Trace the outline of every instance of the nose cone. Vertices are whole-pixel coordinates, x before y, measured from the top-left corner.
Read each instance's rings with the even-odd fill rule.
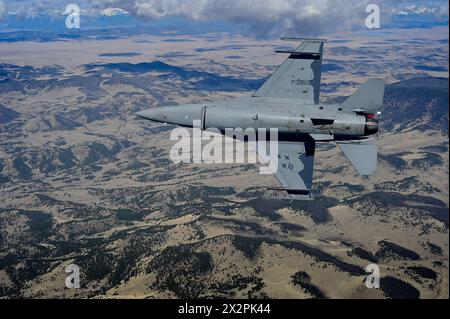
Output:
[[[193,120],[200,120],[201,114],[202,105],[183,105],[181,106],[170,106],[156,107],[135,113],[136,116],[153,121],[170,124],[192,127],[193,125]]]
[[[379,128],[378,127],[378,120],[377,120],[373,118],[367,118],[365,129],[365,135],[372,135],[377,133]]]
[[[155,107],[155,108],[145,110],[135,113],[136,116],[146,119],[158,122],[166,122],[167,116],[163,110],[163,109],[159,107]]]

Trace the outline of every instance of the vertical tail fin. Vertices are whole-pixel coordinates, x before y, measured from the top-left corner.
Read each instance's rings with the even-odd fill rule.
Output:
[[[383,103],[384,96],[385,84],[382,80],[378,79],[369,79],[352,95],[342,104],[342,108],[355,109],[361,109],[368,113],[372,112],[375,113],[382,107]]]

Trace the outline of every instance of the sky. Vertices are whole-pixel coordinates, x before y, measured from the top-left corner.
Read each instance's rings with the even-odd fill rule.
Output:
[[[150,23],[159,22],[176,18],[198,24],[207,23],[225,23],[241,28],[258,37],[267,37],[285,34],[319,35],[329,31],[344,30],[351,28],[363,28],[368,14],[365,10],[368,3],[378,4],[381,10],[381,21],[384,26],[404,27],[433,25],[437,23],[448,24],[448,15],[449,6],[447,0],[410,1],[398,0],[371,0],[367,1],[355,0],[95,0],[91,1],[83,0],[0,0],[0,20],[5,25],[5,21],[9,21],[8,28],[14,28],[13,21],[20,21],[40,18],[49,16],[53,19],[61,19],[66,5],[73,3],[80,7],[82,16],[89,17],[90,21],[98,17],[124,16],[129,17],[130,21],[139,21],[143,23]]]

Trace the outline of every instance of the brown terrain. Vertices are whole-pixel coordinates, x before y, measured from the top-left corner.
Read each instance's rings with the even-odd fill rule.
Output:
[[[350,94],[368,77],[380,77],[388,82],[379,136],[379,168],[374,176],[361,178],[333,143],[320,145],[316,160],[314,202],[289,201],[267,187],[277,185],[275,177],[259,175],[257,165],[174,164],[169,159],[171,126],[140,120],[132,113],[152,106],[189,103],[250,95],[286,56],[273,54],[274,48],[292,43],[253,40],[240,36],[213,34],[202,36],[138,36],[109,40],[0,43],[0,297],[9,298],[443,298],[449,298],[449,259],[448,201],[449,193],[448,118],[448,28],[388,32],[375,36],[363,35],[349,39],[342,35],[330,35],[324,63],[322,100],[337,101]],[[79,265],[81,273],[81,289],[65,288],[66,267],[70,264]],[[380,265],[381,289],[369,289],[364,285],[368,264]]]

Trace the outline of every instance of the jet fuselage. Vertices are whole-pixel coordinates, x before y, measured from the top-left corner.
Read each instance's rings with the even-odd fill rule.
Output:
[[[187,127],[195,127],[224,134],[229,137],[249,142],[258,139],[256,151],[263,163],[267,165],[288,194],[294,199],[312,199],[311,193],[316,142],[335,142],[358,172],[365,177],[375,173],[377,165],[377,146],[372,136],[378,132],[378,123],[377,116],[383,104],[385,84],[381,79],[369,79],[352,95],[341,104],[324,105],[320,103],[321,69],[325,39],[295,39],[303,41],[295,50],[281,51],[290,55],[251,97],[233,99],[217,102],[176,106],[155,107],[136,113],[140,117],[155,121]],[[262,141],[267,141],[267,135],[277,151],[268,155]],[[274,128],[278,134],[274,142]],[[294,38],[282,38],[290,41]]]
[[[319,141],[345,140],[363,138],[378,132],[378,121],[366,115],[356,113],[343,108],[338,104],[320,105],[301,105],[293,99],[277,98],[267,98],[249,97],[210,103],[157,107],[136,113],[140,117],[159,122],[187,127],[192,127],[194,120],[200,121],[202,129],[216,128],[222,131],[229,128],[277,129],[280,137],[295,140],[302,140],[302,137],[307,135],[315,137]]]

